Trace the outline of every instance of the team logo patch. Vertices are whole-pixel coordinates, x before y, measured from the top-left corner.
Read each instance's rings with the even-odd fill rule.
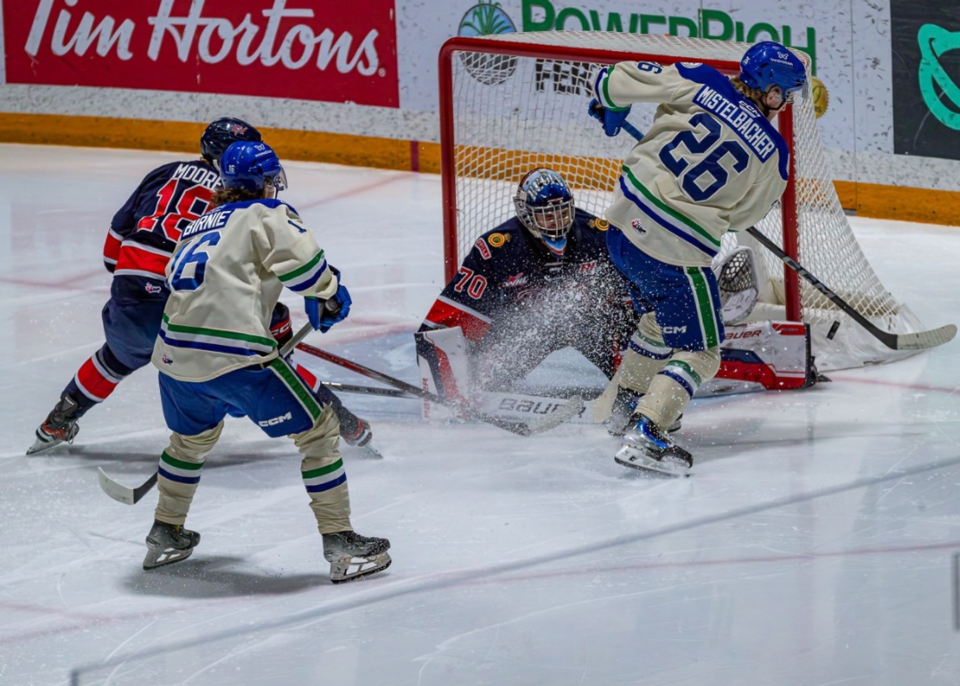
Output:
[[[148,293],[153,294],[158,294],[162,291],[162,287],[157,285],[151,284],[149,282],[145,284],[145,289]]]
[[[161,359],[163,363],[167,365],[171,365],[173,364],[173,360],[166,355],[164,354]]]
[[[528,278],[522,273],[518,273],[509,277],[503,284],[502,288],[509,288],[518,287],[524,285],[528,282]]]
[[[501,247],[509,239],[503,234],[498,232],[490,235],[487,240],[490,246],[497,248]]]
[[[643,226],[641,221],[639,219],[635,219],[631,221],[631,226],[636,230],[641,233],[645,233],[646,231]]]
[[[475,246],[481,255],[484,260],[490,259],[491,253],[489,248],[483,238],[481,237],[476,242]]]
[[[579,275],[591,275],[595,273],[597,266],[596,260],[591,262],[581,263],[579,266]]]

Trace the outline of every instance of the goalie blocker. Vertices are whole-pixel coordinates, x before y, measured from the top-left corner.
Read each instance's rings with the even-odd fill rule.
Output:
[[[808,387],[820,380],[811,353],[809,325],[791,322],[759,321],[726,326],[726,338],[721,347],[721,367],[715,378],[700,387],[696,397],[766,390],[788,390]],[[551,397],[508,392],[491,392],[473,388],[466,342],[459,327],[415,333],[418,362],[422,388],[446,399],[461,401],[469,399],[474,407],[490,414],[506,418],[529,418],[551,414],[565,408],[565,397]],[[424,400],[422,414],[424,419],[451,419],[456,416],[449,408]],[[568,397],[571,392],[583,393],[583,389],[558,388],[547,391],[551,395]],[[591,412],[586,409],[578,414],[582,422],[590,422]]]

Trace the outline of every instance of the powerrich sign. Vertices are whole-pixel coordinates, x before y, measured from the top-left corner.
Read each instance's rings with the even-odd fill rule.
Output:
[[[399,103],[394,0],[366,0],[360,12],[353,3],[315,2],[308,0],[250,0],[240,3],[223,0],[23,0],[3,3],[7,83],[137,88],[279,97],[397,107]]]
[[[893,77],[894,149],[896,153],[953,159],[960,159],[960,11],[951,3],[944,3],[940,0],[891,0]]]

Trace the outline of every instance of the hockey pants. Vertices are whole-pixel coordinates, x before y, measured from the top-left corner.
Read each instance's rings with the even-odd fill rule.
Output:
[[[283,360],[275,359],[262,368],[258,365],[229,373],[206,382],[196,383],[179,381],[164,374],[160,374],[161,396],[165,419],[173,432],[169,445],[160,458],[158,484],[160,496],[156,512],[157,520],[172,524],[183,524],[199,482],[206,456],[217,442],[226,415],[246,415],[272,437],[289,435],[301,453],[301,475],[321,534],[351,530],[349,496],[345,473],[339,450],[339,422],[331,404],[321,405],[314,394]]]

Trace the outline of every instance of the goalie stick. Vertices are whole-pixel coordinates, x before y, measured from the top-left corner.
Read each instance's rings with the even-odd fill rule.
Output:
[[[898,351],[923,350],[939,346],[951,341],[956,335],[957,327],[951,323],[935,329],[914,333],[900,334],[884,331],[875,325],[773,242],[754,227],[745,230],[791,269],[803,278],[861,326],[869,333],[890,349]],[[622,128],[639,142],[645,134],[625,121]]]
[[[142,484],[134,488],[127,487],[114,480],[104,472],[102,468],[98,466],[98,477],[101,488],[108,496],[117,501],[129,505],[133,505],[139,502],[152,488],[156,484],[158,477],[157,470]],[[307,322],[279,352],[281,358],[286,355],[312,330],[312,325]],[[378,457],[380,455],[374,451]]]
[[[310,345],[302,343],[296,347],[300,350],[357,373],[392,386],[411,395],[448,407],[466,418],[478,420],[519,435],[530,435],[551,429],[580,413],[584,407],[583,400],[578,396],[571,398],[562,409],[540,418],[530,421],[516,420],[499,417],[465,407],[461,404],[441,397],[400,380]]]

